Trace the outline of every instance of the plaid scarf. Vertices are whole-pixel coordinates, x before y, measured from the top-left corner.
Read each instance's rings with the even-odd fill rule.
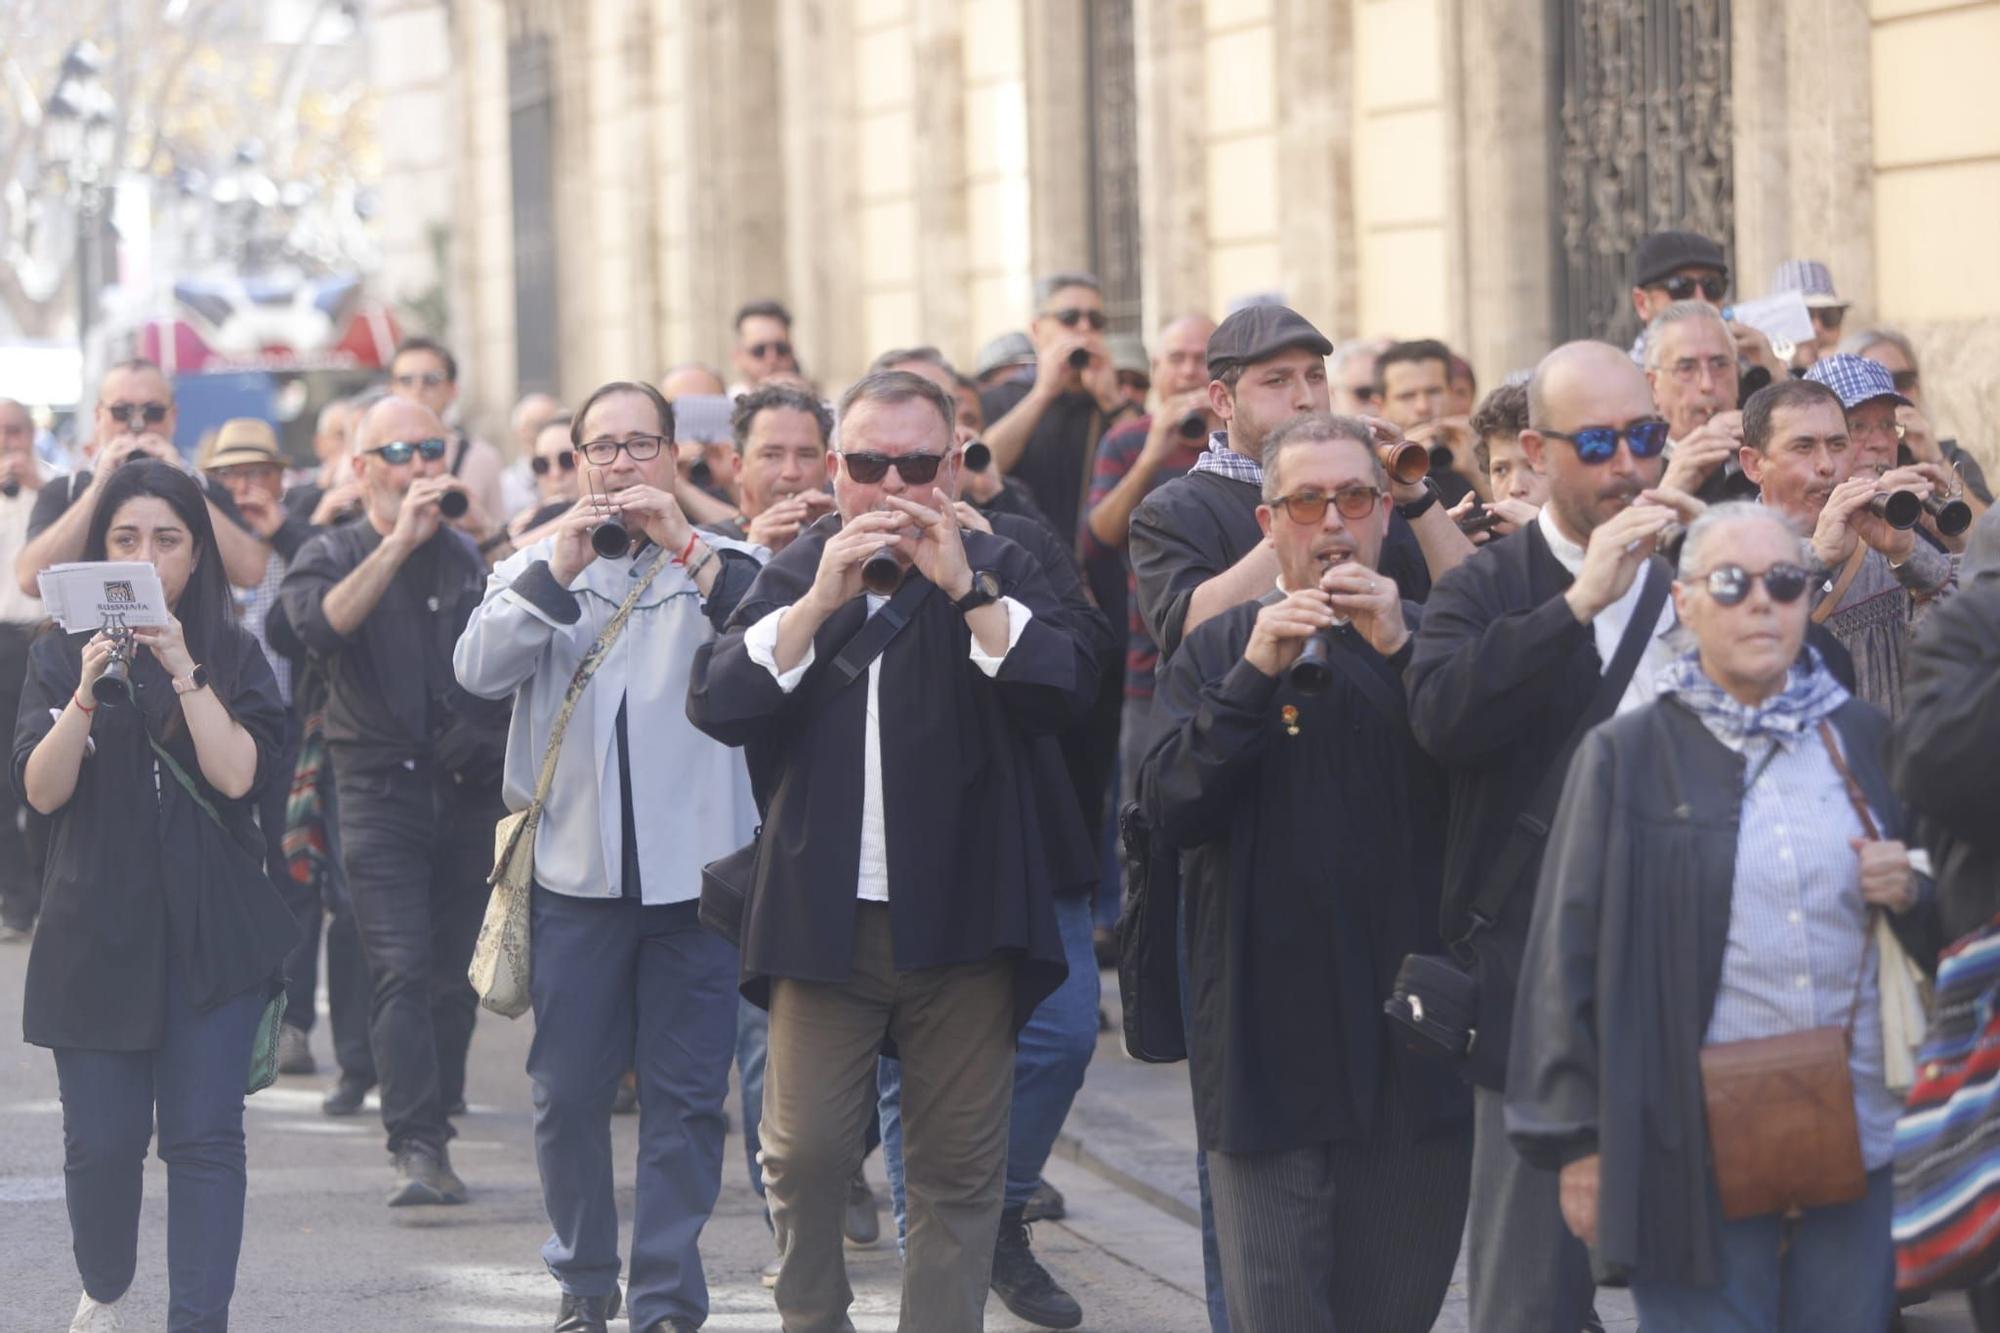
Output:
[[[1217,432],[1211,435],[1208,449],[1197,460],[1189,471],[1217,473],[1230,479],[1261,487],[1263,476],[1261,467],[1256,461],[1234,451],[1228,446],[1226,432]]]
[[[1697,652],[1688,652],[1660,672],[1659,693],[1676,695],[1720,739],[1739,748],[1748,739],[1759,736],[1791,740],[1816,727],[1849,698],[1848,692],[1825,666],[1817,651],[1808,645],[1791,668],[1784,689],[1754,707],[1737,701],[1702,671]]]

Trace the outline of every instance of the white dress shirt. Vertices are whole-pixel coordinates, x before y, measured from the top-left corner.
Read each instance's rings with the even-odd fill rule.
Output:
[[[859,899],[882,902],[889,901],[888,862],[882,792],[879,693],[880,653],[869,663],[863,762],[863,796],[856,892]],[[795,689],[815,660],[815,646],[809,642],[802,660],[787,672],[780,669],[775,658],[781,620],[790,608],[785,606],[768,614],[745,631],[745,648],[752,660],[766,668],[787,695]],[[990,678],[996,675],[1032,617],[1029,608],[1010,597],[1001,597],[998,604],[1005,607],[1008,618],[1008,648],[997,657],[984,652],[976,634],[971,639],[970,661]],[[866,594],[868,615],[872,617],[889,599],[870,593]]]
[[[1662,604],[1653,636],[1648,640],[1615,712],[1620,714],[1652,702],[1656,697],[1659,674],[1680,655],[1666,640],[1677,623],[1671,596]],[[1591,624],[1600,660],[1600,672],[1608,669],[1616,655],[1620,641],[1642,595],[1649,566],[1644,566],[1625,593],[1595,617]],[[1543,505],[1537,520],[1552,553],[1574,578],[1581,572],[1586,549],[1568,538],[1559,528],[1551,505]]]

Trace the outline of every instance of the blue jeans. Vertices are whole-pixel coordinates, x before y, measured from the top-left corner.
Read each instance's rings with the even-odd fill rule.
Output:
[[[628,1304],[635,1329],[669,1318],[704,1322],[709,1304],[698,1243],[719,1192],[725,1134],[724,1105],[736,1029],[738,960],[736,949],[698,924],[694,902],[648,907],[628,899],[579,899],[533,890],[531,990],[536,1030],[526,1065],[533,1084],[537,1162],[553,1233],[541,1252],[550,1271],[568,1294],[602,1297],[614,1290],[620,1270],[611,1152],[610,1107],[625,1069],[636,1069],[639,1091],[639,1151]]]
[[[1893,1245],[1891,1235],[1892,1169],[1885,1167],[1869,1173],[1867,1195],[1855,1203],[1811,1210],[1789,1225],[1776,1215],[1723,1223],[1721,1238],[1722,1286],[1712,1289],[1633,1279],[1632,1292],[1645,1333],[1877,1333],[1887,1327],[1895,1306]]]
[[[84,1290],[97,1301],[115,1301],[127,1291],[135,1270],[145,1156],[157,1114],[160,1158],[167,1166],[169,1311],[170,1333],[221,1333],[227,1326],[242,1235],[247,1164],[242,1126],[245,1085],[254,1034],[267,996],[257,987],[198,1015],[186,998],[180,964],[168,948],[162,1043],[157,1050],[127,1051],[58,1048],[55,1055],[63,1113],[66,1194],[78,1269]]]
[[[1064,982],[1041,1002],[1017,1036],[1004,1200],[1006,1209],[1023,1206],[1040,1185],[1041,1174],[1084,1077],[1096,1044],[1100,979],[1092,946],[1092,906],[1089,896],[1057,897],[1056,913],[1069,973]],[[901,1118],[901,1062],[884,1057],[878,1064],[878,1093],[885,1167],[891,1187],[899,1247],[904,1233],[905,1213]]]

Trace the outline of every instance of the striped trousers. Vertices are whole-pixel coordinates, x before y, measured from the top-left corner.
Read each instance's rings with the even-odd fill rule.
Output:
[[[1292,1150],[1244,1154],[1209,1151],[1208,1159],[1225,1290],[1233,1333],[1428,1333],[1442,1308],[1458,1253],[1470,1185],[1471,1137],[1468,1126],[1424,1142],[1412,1142],[1393,1115],[1383,1115],[1371,1141],[1321,1144]]]

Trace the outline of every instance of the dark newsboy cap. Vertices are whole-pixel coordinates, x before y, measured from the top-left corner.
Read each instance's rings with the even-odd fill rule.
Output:
[[[1721,245],[1703,236],[1687,231],[1662,231],[1649,234],[1640,241],[1635,257],[1633,285],[1642,288],[1662,281],[1681,268],[1693,266],[1712,268],[1727,276],[1729,270]]]
[[[1287,306],[1268,304],[1250,305],[1228,316],[1211,335],[1206,347],[1207,368],[1213,379],[1230,369],[1264,360],[1292,347],[1302,347],[1324,357],[1332,353],[1332,343],[1302,316]]]

